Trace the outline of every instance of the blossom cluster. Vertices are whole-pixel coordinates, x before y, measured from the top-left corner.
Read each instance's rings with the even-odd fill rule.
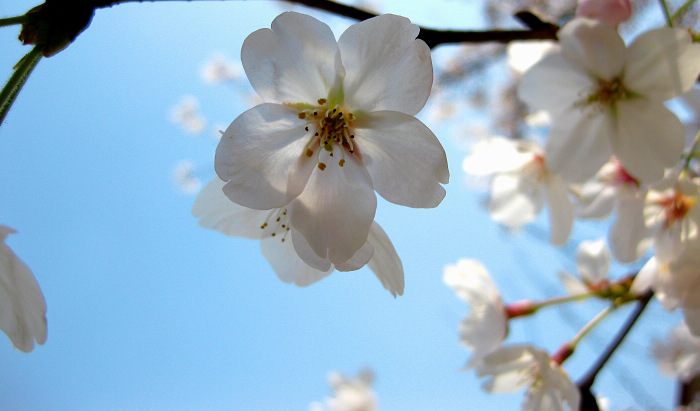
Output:
[[[560,367],[589,329],[583,330],[551,355],[531,345],[503,345],[511,318],[533,313],[545,305],[595,296],[612,301],[611,309],[652,292],[665,308],[684,311],[686,341],[700,336],[700,171],[695,163],[700,135],[697,124],[688,128],[665,103],[678,96],[690,101],[700,90],[693,87],[700,73],[700,48],[688,30],[670,27],[658,28],[641,33],[628,45],[618,32],[618,24],[630,16],[629,2],[619,1],[581,1],[577,16],[558,31],[559,43],[549,45],[536,63],[529,63],[520,75],[519,98],[534,110],[541,110],[550,121],[545,138],[517,139],[495,136],[476,143],[462,165],[465,173],[490,177],[489,211],[494,220],[514,230],[534,221],[546,206],[549,212],[550,240],[555,246],[568,243],[575,220],[612,218],[609,234],[610,252],[602,240],[581,243],[576,259],[580,279],[565,273],[559,275],[570,296],[539,303],[527,301],[506,305],[484,266],[472,259],[445,268],[444,280],[472,309],[460,325],[461,342],[473,352],[466,368],[474,368],[479,376],[492,378],[483,385],[490,393],[529,386],[523,409],[578,409],[579,391]],[[607,278],[611,258],[625,264],[648,260],[636,275],[615,279]],[[677,373],[686,376],[696,372],[697,343],[684,343],[689,348]],[[655,348],[657,354],[671,349]]]
[[[304,286],[319,280],[335,270],[353,271],[367,265],[394,296],[403,294],[404,282],[401,262],[388,236],[374,220],[377,201],[375,192],[390,202],[411,207],[428,208],[437,206],[443,199],[449,176],[444,149],[431,130],[414,117],[423,107],[430,93],[432,78],[430,50],[422,40],[417,40],[418,28],[405,18],[393,15],[383,15],[352,25],[337,41],[327,25],[309,16],[287,11],[276,18],[269,29],[260,29],[247,37],[242,47],[241,61],[249,81],[263,102],[238,116],[224,132],[216,149],[215,168],[218,177],[209,183],[197,198],[193,211],[202,226],[224,232],[229,235],[260,239],[263,253],[281,280]]]

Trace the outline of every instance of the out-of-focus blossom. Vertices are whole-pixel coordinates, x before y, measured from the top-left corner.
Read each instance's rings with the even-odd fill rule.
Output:
[[[486,355],[500,347],[507,334],[507,315],[498,290],[485,267],[479,261],[462,259],[455,265],[445,266],[443,278],[444,282],[451,287],[460,298],[470,305],[470,314],[460,322],[460,337],[463,345],[472,350],[472,356],[467,365],[468,369],[474,366]]]
[[[350,378],[338,372],[329,373],[328,380],[334,391],[334,396],[326,399],[324,404],[316,402],[311,404],[310,411],[376,411],[378,407],[377,397],[372,388],[374,377],[372,370],[363,370],[357,378]]]
[[[700,338],[692,335],[686,325],[682,323],[673,329],[665,342],[656,341],[652,346],[651,352],[653,356],[658,362],[658,366],[661,373],[686,380],[688,380],[700,373]]]
[[[657,254],[651,258],[642,268],[637,275],[632,285],[631,291],[636,294],[641,294],[650,289],[654,290],[654,295],[661,303],[666,310],[682,309],[685,322],[693,335],[700,335],[700,249],[697,244],[693,247],[684,247],[680,253],[670,260],[665,260]]]
[[[551,52],[524,74],[520,89],[520,98],[533,107],[549,111],[553,119],[545,151],[546,164],[550,172],[560,174],[568,181],[581,182],[592,176],[613,155],[617,157],[629,174],[642,183],[650,183],[658,180],[663,176],[665,168],[675,165],[680,158],[684,147],[683,126],[678,118],[662,103],[689,90],[700,72],[700,45],[694,44],[686,29],[661,28],[642,33],[628,48],[614,28],[606,24],[583,18],[575,18],[559,31],[560,50]]]
[[[511,140],[501,137],[494,137],[476,144],[470,154],[463,162],[463,168],[466,173],[477,175],[493,175],[489,208],[493,219],[512,228],[518,228],[527,223],[534,221],[546,203],[549,209],[550,231],[550,241],[557,246],[567,241],[571,231],[574,218],[573,204],[569,198],[568,187],[561,178],[548,172],[541,149],[532,142]]]
[[[187,160],[182,160],[176,164],[172,174],[176,186],[185,194],[195,194],[201,187],[201,180],[196,176],[194,164]]]
[[[241,70],[236,63],[230,60],[222,54],[217,54],[204,64],[201,70],[201,76],[204,81],[211,84],[220,84],[229,81],[235,80],[241,77]]]
[[[392,203],[414,207],[435,207],[442,201],[449,176],[445,152],[435,135],[414,116],[422,109],[429,95],[433,78],[430,50],[424,42],[416,39],[420,28],[401,16],[382,15],[350,26],[337,41],[327,25],[307,15],[287,11],[276,18],[269,29],[258,30],[247,37],[242,48],[242,64],[253,87],[265,102],[243,113],[227,128],[216,150],[215,169],[219,177],[226,182],[224,193],[233,201],[245,207],[268,210],[285,207],[290,224],[310,246],[300,250],[294,240],[297,253],[308,264],[327,259],[337,266],[349,260],[366,243],[376,210],[376,192]]]
[[[523,411],[561,410],[568,409],[572,411],[578,410],[580,395],[579,391],[559,364],[551,360],[547,353],[531,345],[514,345],[500,348],[484,358],[477,366],[477,374],[481,377],[491,377],[482,385],[485,390],[492,393],[507,392],[513,392],[528,387],[522,407]]]
[[[576,257],[576,266],[580,279],[566,272],[560,272],[559,277],[567,291],[572,294],[584,294],[600,288],[608,283],[608,275],[610,263],[610,253],[606,245],[605,240],[601,239],[593,241],[585,241],[581,242],[577,250]]]
[[[261,240],[261,251],[279,278],[283,281],[301,286],[307,286],[327,276],[336,269],[340,271],[354,271],[366,265],[373,271],[384,287],[395,296],[404,294],[404,276],[402,264],[389,238],[377,223],[373,222],[366,243],[352,258],[340,264],[334,265],[327,259],[318,258],[314,265],[320,269],[309,266],[298,256],[296,250],[310,247],[303,237],[289,224],[289,216],[286,208],[267,210],[248,209],[230,201],[223,193],[224,182],[216,178],[205,186],[197,197],[191,213],[199,219],[200,226],[222,232],[226,235]]]
[[[507,62],[511,69],[516,73],[521,75],[541,59],[548,53],[558,48],[556,42],[549,40],[539,40],[537,41],[515,41],[508,43],[507,50]]]
[[[4,225],[0,225],[0,328],[10,339],[14,347],[24,352],[29,352],[33,350],[35,340],[37,344],[44,344],[47,338],[46,302],[37,282],[31,270],[5,243],[7,236],[17,232],[13,229]]]
[[[618,261],[629,263],[638,260],[648,250],[651,245],[652,232],[646,223],[644,213],[647,188],[640,185],[638,181],[627,172],[618,160],[613,158],[604,165],[592,179],[573,190],[577,195],[577,216],[581,218],[605,218],[615,209],[615,219],[610,231],[610,244],[614,256]]]
[[[579,0],[576,12],[576,17],[583,17],[597,20],[610,25],[616,27],[621,23],[628,20],[631,16],[631,5],[629,0]]]
[[[199,111],[199,103],[196,97],[192,96],[184,96],[181,100],[173,109],[171,113],[171,120],[176,124],[182,127],[188,133],[197,135],[202,133],[206,126],[206,121]]]

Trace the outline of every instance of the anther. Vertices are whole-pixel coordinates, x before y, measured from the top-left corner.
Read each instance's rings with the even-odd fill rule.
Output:
[[[341,159],[338,164],[339,164],[340,167],[343,167],[345,163],[345,159]]]
[[[307,125],[305,128],[305,131],[309,132],[307,131],[309,131],[309,127]]]
[[[300,119],[304,119],[306,118],[306,114],[305,112],[301,112],[298,114],[298,118]]]
[[[309,158],[313,156],[314,152],[312,149],[308,148],[306,151],[305,155]]]
[[[318,164],[318,168],[322,171],[326,169],[326,164],[321,162],[319,163]]]
[[[327,100],[324,98],[320,98],[322,99],[318,99],[318,101],[317,101],[319,105],[323,105],[326,104]]]

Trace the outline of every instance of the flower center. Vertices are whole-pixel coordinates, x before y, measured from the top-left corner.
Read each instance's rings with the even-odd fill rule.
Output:
[[[263,237],[271,236],[272,237],[279,237],[281,242],[285,242],[286,237],[290,230],[287,214],[287,209],[283,207],[283,208],[272,209],[266,218],[264,222],[260,227],[263,232]]]
[[[672,196],[660,201],[660,205],[664,207],[665,220],[663,225],[667,228],[672,226],[675,222],[684,218],[690,210],[697,202],[697,198],[676,192]]]
[[[585,100],[587,104],[599,103],[605,105],[613,106],[618,101],[629,97],[629,93],[625,88],[620,78],[615,78],[611,80],[606,80],[598,79],[598,89]]]
[[[315,154],[318,162],[319,170],[325,170],[326,164],[319,159],[321,148],[329,153],[333,158],[336,145],[340,150],[341,158],[338,162],[339,167],[343,167],[345,163],[345,153],[346,149],[351,155],[355,153],[354,135],[352,125],[356,117],[344,107],[338,104],[331,107],[324,98],[317,100],[318,105],[300,109],[298,117],[307,121],[305,130],[311,134],[305,149],[305,155],[310,158]]]

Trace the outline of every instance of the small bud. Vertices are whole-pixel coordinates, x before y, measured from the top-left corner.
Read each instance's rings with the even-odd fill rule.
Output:
[[[621,23],[629,19],[631,15],[631,5],[629,0],[579,0],[576,12],[576,17],[584,17],[597,20],[610,25],[616,27]]]

